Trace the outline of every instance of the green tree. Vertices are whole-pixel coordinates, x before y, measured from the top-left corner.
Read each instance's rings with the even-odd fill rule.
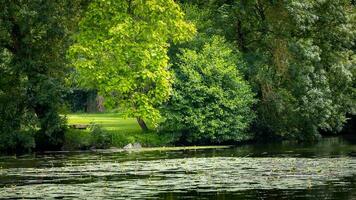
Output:
[[[250,62],[254,66],[249,73],[250,80],[259,92],[261,99],[258,109],[259,118],[258,125],[261,130],[280,135],[300,139],[312,139],[317,136],[320,130],[336,132],[341,129],[346,120],[346,114],[354,111],[356,105],[353,101],[354,93],[352,84],[355,80],[352,70],[355,65],[355,54],[351,49],[355,36],[355,21],[348,1],[306,1],[302,3],[292,2],[275,2],[262,1],[254,5],[259,23],[253,22],[253,18],[241,23],[241,34],[244,39],[239,43],[243,50],[254,52],[255,59]],[[247,34],[247,29],[252,29],[257,31]]]
[[[0,105],[1,122],[0,127],[0,134],[7,138],[5,142],[13,141],[6,145],[2,148],[12,147],[16,148],[19,139],[16,134],[25,131],[30,132],[37,130],[35,135],[36,137],[37,148],[57,148],[61,147],[64,137],[64,119],[58,115],[62,100],[63,87],[67,69],[66,61],[65,57],[67,49],[70,43],[69,36],[75,26],[75,22],[78,18],[79,14],[78,9],[82,6],[80,1],[59,0],[55,1],[35,0],[31,1],[25,0],[18,1],[2,0],[0,4],[0,68],[1,72]]]
[[[80,32],[76,38],[76,43],[71,50],[71,55],[80,75],[83,79],[82,83],[87,86],[95,85],[105,97],[106,101],[125,110],[126,116],[135,117],[143,130],[148,130],[143,119],[147,119],[156,124],[160,116],[157,107],[169,97],[171,90],[171,74],[168,69],[168,59],[167,52],[170,41],[177,42],[189,39],[195,32],[194,27],[184,20],[184,16],[178,5],[172,0],[167,1],[159,0],[144,1],[134,0],[116,1],[112,0],[106,1],[98,0],[93,2],[81,23]]]
[[[252,134],[246,132],[254,117],[251,108],[255,101],[249,85],[243,79],[242,75],[238,72],[237,67],[244,65],[238,52],[233,53],[232,48],[220,37],[216,36],[209,40],[198,50],[183,49],[181,55],[178,56],[178,61],[172,66],[175,73],[175,78],[173,86],[173,94],[168,103],[164,105],[163,110],[165,120],[162,124],[162,131],[176,134],[184,141],[192,143],[220,143],[226,141],[240,141],[252,138]]]
[[[355,34],[355,7],[347,0],[333,0],[283,1],[257,0],[256,1],[242,0],[237,1],[219,0],[209,1],[204,4],[197,0],[193,3],[203,10],[207,10],[214,16],[211,27],[232,42],[236,43],[243,55],[248,67],[242,70],[260,100],[256,106],[257,116],[254,130],[260,133],[261,138],[270,135],[299,139],[315,139],[320,131],[336,132],[340,130],[347,119],[346,114],[355,114],[355,54],[354,50]]]
[[[192,37],[195,31],[194,27],[184,20],[184,15],[179,6],[172,0],[152,0],[148,1],[134,0],[117,1],[113,0],[98,0],[93,2],[81,23],[80,31],[76,38],[76,43],[71,49],[71,55],[80,75],[83,79],[82,84],[89,86],[95,86],[105,96],[105,100],[115,106],[120,106],[128,116],[135,117],[143,130],[148,130],[144,120],[149,120],[155,124],[160,117],[158,106],[169,98],[171,90],[171,74],[168,68],[168,59],[167,52],[170,41],[175,42],[184,41]]]

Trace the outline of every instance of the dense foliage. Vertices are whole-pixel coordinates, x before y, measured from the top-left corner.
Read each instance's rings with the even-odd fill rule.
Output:
[[[66,74],[66,62],[65,58],[66,50],[69,44],[69,38],[70,30],[78,15],[79,1],[74,2],[70,1],[46,1],[42,0],[26,1],[15,1],[1,0],[0,11],[0,22],[1,26],[0,33],[0,107],[0,138],[1,142],[0,149],[6,149],[12,151],[35,147],[31,133],[35,133],[37,148],[60,148],[63,142],[65,120],[59,114],[59,110],[62,104],[62,97],[64,81]]]
[[[136,118],[142,129],[147,130],[146,120],[152,123],[154,128],[162,121],[162,130],[172,133],[182,141],[194,143],[217,143],[229,140],[284,138],[296,140],[315,140],[323,133],[338,133],[356,113],[356,54],[356,12],[355,1],[345,0],[307,0],[303,1],[257,0],[113,0],[17,0],[0,0],[0,151],[26,151],[34,148],[43,149],[58,149],[63,146],[66,127],[63,108],[67,103],[72,110],[85,110],[81,102],[96,105],[88,91],[99,91],[100,105],[105,100],[106,108],[113,107],[128,116]],[[96,141],[106,141],[105,133]],[[66,87],[69,83],[75,87],[70,90]],[[84,93],[75,93],[76,88]]]
[[[71,55],[82,79],[82,84],[90,86],[94,85],[104,95],[105,99],[115,105],[119,105],[131,117],[135,117],[143,129],[147,129],[144,119],[148,119],[155,124],[161,118],[157,107],[168,99],[171,89],[171,74],[168,68],[168,58],[167,53],[170,41],[177,42],[189,39],[194,32],[194,26],[184,21],[184,14],[173,0],[164,1],[160,0],[145,1],[133,0],[118,1],[114,0],[97,0],[91,4],[80,25],[80,31],[76,38],[76,44],[71,47]]]
[[[179,134],[181,141],[187,141],[191,143],[220,143],[226,141],[239,141],[253,138],[246,132],[253,118],[253,114],[251,108],[254,102],[253,95],[249,86],[237,69],[237,65],[243,65],[238,52],[233,53],[232,49],[226,44],[222,38],[214,37],[199,50],[183,49],[178,62],[174,65],[173,70],[175,74],[172,97],[168,103],[163,107],[165,120],[162,126],[164,132],[170,132],[174,134]]]
[[[247,1],[195,1],[185,1],[187,15],[199,16],[195,13],[206,13],[205,21],[208,26],[203,30],[211,34],[222,35],[237,46],[243,54],[248,66],[243,72],[252,86],[260,101],[256,107],[257,117],[253,130],[261,134],[257,137],[263,139],[269,136],[279,136],[303,140],[316,138],[321,131],[338,132],[345,122],[347,113],[355,114],[355,29],[355,8],[350,1],[313,0],[300,2],[296,1],[271,1],[267,0]]]
[[[71,87],[67,92],[64,99],[70,112],[98,112],[98,110],[99,112],[97,99],[98,99],[97,91],[92,89],[90,89]]]

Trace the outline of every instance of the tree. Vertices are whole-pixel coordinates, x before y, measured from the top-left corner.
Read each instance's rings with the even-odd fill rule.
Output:
[[[220,143],[226,141],[241,141],[251,139],[253,135],[246,132],[254,117],[251,108],[255,101],[253,95],[249,86],[237,69],[237,65],[244,65],[238,52],[233,52],[230,46],[220,37],[215,36],[209,40],[198,50],[183,49],[182,52],[178,58],[178,62],[173,65],[173,69],[175,73],[175,78],[173,86],[173,94],[168,103],[164,105],[163,110],[165,120],[162,124],[162,131],[178,134],[182,141],[186,141],[192,143]]]
[[[64,81],[67,69],[66,60],[66,51],[70,43],[69,35],[75,27],[82,1],[56,0],[52,1],[38,0],[29,1],[25,0],[18,1],[2,0],[0,7],[0,51],[1,57],[0,62],[1,78],[0,99],[1,103],[0,108],[1,119],[0,130],[0,134],[4,134],[6,138],[13,137],[12,145],[6,145],[16,148],[18,139],[16,133],[25,131],[28,132],[36,131],[36,138],[37,148],[44,149],[57,149],[61,147],[64,137],[65,121],[59,114],[59,110],[61,106]]]
[[[194,27],[184,20],[184,14],[173,0],[151,0],[147,1],[135,0],[125,0],[121,1],[111,0],[96,0],[91,5],[80,25],[80,31],[76,38],[76,44],[72,46],[70,55],[82,79],[82,85],[97,87],[111,105],[121,107],[129,117],[135,117],[143,130],[147,130],[146,119],[156,124],[160,116],[158,106],[167,100],[171,92],[171,74],[168,68],[168,59],[167,52],[170,41],[175,42],[184,41],[192,37],[195,31]]]
[[[355,22],[348,7],[349,1],[306,1],[302,3],[290,2],[273,2],[261,1],[254,7],[259,8],[256,17],[260,22],[255,22],[251,19],[241,23],[241,31],[245,37],[244,48],[255,52],[255,59],[250,62],[254,66],[249,73],[250,80],[259,91],[261,99],[258,111],[260,118],[257,126],[264,131],[268,130],[275,134],[300,139],[312,139],[318,136],[320,130],[336,132],[340,131],[346,120],[346,114],[352,112],[356,106],[353,101],[354,90],[352,84],[354,77],[352,69],[355,64],[354,52],[350,50],[355,36]],[[257,31],[247,34],[247,28],[257,30]],[[251,43],[251,39],[257,41]]]
[[[242,71],[245,75],[256,93],[259,101],[256,107],[257,113],[257,118],[254,125],[254,129],[262,139],[268,136],[274,136],[304,140],[317,138],[321,131],[338,132],[347,120],[346,115],[355,113],[355,57],[354,49],[355,35],[355,7],[347,0],[332,1],[314,0],[300,2],[296,1],[276,1],[264,0],[250,1],[244,0],[236,1],[218,0],[203,4],[196,0],[196,4],[202,9],[210,11],[214,16],[212,26],[230,41],[236,43],[247,63],[247,67]]]

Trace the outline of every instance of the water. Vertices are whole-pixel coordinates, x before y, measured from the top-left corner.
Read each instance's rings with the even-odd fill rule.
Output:
[[[219,149],[168,151],[130,152],[112,153],[108,152],[96,153],[70,153],[45,154],[33,156],[13,157],[0,157],[0,199],[144,199],[356,199],[356,145],[355,141],[338,138],[325,138],[319,144],[301,145],[288,143],[263,145],[248,145],[226,149]]]

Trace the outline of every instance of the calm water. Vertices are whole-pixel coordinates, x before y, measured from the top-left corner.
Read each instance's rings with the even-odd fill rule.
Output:
[[[34,156],[12,157],[0,157],[0,199],[136,199],[279,199],[356,199],[356,141],[339,138],[327,138],[317,144],[309,145],[301,145],[286,143],[282,144],[258,145],[249,145],[226,149],[171,151],[104,153],[48,154]]]

